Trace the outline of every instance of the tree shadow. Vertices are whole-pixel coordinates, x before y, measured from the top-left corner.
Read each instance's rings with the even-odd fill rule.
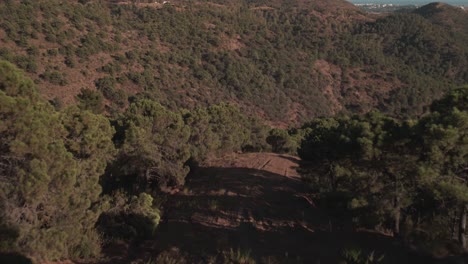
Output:
[[[191,255],[191,263],[204,263],[207,256],[215,255],[230,249],[238,249],[249,250],[254,258],[262,264],[262,259],[288,260],[294,263],[339,263],[344,249],[358,249],[369,253],[373,251],[378,255],[385,255],[383,263],[433,263],[432,259],[425,257],[419,256],[405,248],[397,241],[389,237],[376,234],[361,232],[332,232],[320,231],[312,232],[300,227],[286,227],[278,228],[274,231],[262,231],[257,229],[250,223],[241,223],[236,229],[215,228],[193,223],[172,222],[163,224],[157,234],[159,242],[151,246],[154,257],[159,252],[173,248],[177,248]]]
[[[9,264],[32,264],[32,261],[28,258],[19,254],[13,253],[0,253],[0,263]]]
[[[279,154],[278,156],[284,159],[291,161],[296,164],[299,165],[301,160],[298,158],[291,156],[283,154]]]
[[[210,257],[232,249],[241,249],[250,251],[252,256],[261,263],[270,263],[262,260],[274,258],[281,263],[339,263],[343,250],[356,248],[368,252],[374,251],[385,256],[383,263],[432,263],[432,260],[415,254],[394,238],[375,233],[354,231],[334,228],[330,218],[321,210],[305,198],[309,191],[308,186],[299,180],[268,172],[249,168],[199,168],[188,177],[185,189],[177,194],[170,195],[164,207],[163,219],[153,239],[142,242],[130,249],[129,259],[150,257],[154,258],[161,252],[176,248],[188,256],[188,263],[207,263]]]

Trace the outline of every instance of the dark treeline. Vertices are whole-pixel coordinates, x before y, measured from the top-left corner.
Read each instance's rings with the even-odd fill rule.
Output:
[[[314,190],[321,207],[328,210],[337,229],[348,228],[370,228],[392,233],[396,236],[401,236],[409,240],[440,241],[458,240],[462,248],[466,248],[466,221],[468,194],[468,86],[452,91],[442,99],[432,103],[429,113],[414,121],[400,121],[378,113],[370,113],[364,116],[358,116],[317,119],[304,125],[309,130],[298,151],[301,158],[306,162],[303,166],[305,178]]]

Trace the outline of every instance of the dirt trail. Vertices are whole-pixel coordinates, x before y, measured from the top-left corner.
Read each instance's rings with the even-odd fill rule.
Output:
[[[103,259],[78,262],[80,264],[91,264],[104,263],[109,264],[176,263],[181,264],[204,263],[252,263],[239,261],[226,261],[225,256],[230,253],[236,258],[242,257],[235,253],[247,254],[258,263],[313,263],[328,264],[345,263],[342,258],[343,250],[356,248],[368,253],[374,251],[377,255],[385,254],[383,264],[422,264],[441,263],[417,256],[395,239],[375,233],[337,230],[333,230],[329,216],[316,206],[308,185],[303,182],[296,170],[300,161],[297,157],[270,153],[250,153],[248,154],[234,154],[210,160],[205,166],[191,173],[187,178],[185,188],[176,193],[168,194],[167,199],[163,205],[163,218],[152,239],[130,243],[116,241],[104,249]]]
[[[297,173],[296,169],[300,160],[298,157],[293,156],[285,154],[265,153],[247,153],[245,154],[233,154],[229,156],[211,160],[207,162],[207,167],[230,168],[241,168],[256,169],[276,174],[285,176],[291,178],[299,179],[300,175]],[[286,175],[285,171],[291,170],[290,175]]]
[[[164,209],[163,220],[158,229],[155,241],[149,241],[139,248],[138,256],[155,256],[160,252],[176,251],[186,255],[189,263],[213,263],[210,256],[219,256],[220,252],[232,249],[240,249],[250,252],[252,257],[256,258],[258,263],[338,263],[339,257],[346,248],[358,248],[374,250],[385,249],[386,257],[384,263],[430,263],[417,261],[391,238],[376,234],[349,232],[331,232],[329,217],[316,207],[306,183],[302,182],[296,170],[300,159],[292,156],[267,153],[252,153],[250,154],[237,154],[212,160],[203,168],[198,169],[187,178],[186,187],[178,193],[170,195]]]
[[[247,154],[237,155],[207,162],[208,167],[202,168],[189,177],[185,189],[172,197],[165,219],[168,222],[184,222],[216,227],[233,229],[247,223],[258,230],[274,230],[280,227],[293,227],[300,226],[311,229],[307,224],[317,225],[310,213],[315,210],[309,201],[306,185],[301,182],[299,175],[296,171],[299,159],[292,156],[267,153],[251,153]],[[313,213],[313,218],[317,218],[317,212]],[[191,210],[182,209],[188,206]]]

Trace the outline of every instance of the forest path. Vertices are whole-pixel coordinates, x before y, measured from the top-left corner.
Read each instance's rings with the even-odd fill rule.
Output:
[[[316,207],[308,185],[302,181],[296,170],[300,161],[297,157],[270,153],[247,153],[245,154],[234,154],[210,160],[205,167],[200,168],[190,174],[183,190],[168,196],[164,209],[163,219],[157,231],[154,241],[148,241],[139,246],[138,256],[155,257],[162,252],[170,255],[185,256],[186,263],[219,263],[223,252],[235,251],[247,252],[260,263],[338,263],[344,249],[359,248],[366,252],[375,251],[386,255],[384,263],[430,263],[426,261],[420,262],[391,237],[369,232],[336,231],[332,229],[329,218],[323,211]]]
[[[318,225],[318,214],[317,210],[308,202],[308,188],[301,180],[299,175],[296,171],[299,161],[298,157],[269,153],[249,153],[247,154],[238,154],[208,161],[206,167],[200,168],[188,177],[184,190],[170,197],[169,203],[165,206],[169,209],[163,219],[167,222],[183,222],[215,227],[232,229],[248,224],[258,230],[271,231],[281,227],[294,227],[301,226],[310,229],[306,224]],[[191,210],[184,210],[187,206]]]

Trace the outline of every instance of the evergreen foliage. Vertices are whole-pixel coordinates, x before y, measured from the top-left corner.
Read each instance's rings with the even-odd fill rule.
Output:
[[[20,72],[2,61],[3,68],[0,96],[0,111],[1,115],[0,128],[1,145],[0,172],[1,219],[2,225],[7,226],[7,234],[13,232],[16,236],[7,243],[7,249],[16,250],[38,261],[49,260],[58,260],[62,258],[95,256],[100,251],[100,239],[93,227],[100,213],[98,202],[101,189],[98,179],[104,172],[107,162],[111,160],[114,147],[111,140],[114,131],[106,118],[72,108],[62,113],[56,112],[54,108],[35,94],[31,81],[22,77]]]
[[[468,87],[452,88],[468,82],[468,30],[461,24],[453,30],[423,9],[410,14],[394,14],[372,19],[355,10],[332,14],[314,1],[283,1],[271,3],[274,8],[265,8],[265,1],[184,2],[184,6],[164,5],[159,8],[114,4],[109,1],[11,1],[0,3],[0,90],[0,253],[19,253],[37,262],[94,257],[99,255],[103,238],[132,240],[152,238],[164,212],[160,208],[161,192],[182,186],[190,170],[210,158],[233,152],[258,151],[299,154],[303,161],[302,170],[321,206],[327,208],[337,229],[364,227],[411,237],[422,230],[429,239],[453,239],[455,232],[462,247],[466,248],[466,227],[468,204]],[[63,107],[59,96],[48,102],[36,91],[35,82],[43,91],[73,84],[77,79],[97,88],[84,89],[76,96],[77,104]],[[269,128],[248,112],[260,112],[261,119],[291,124],[321,116],[297,129]],[[232,250],[222,255],[226,261],[251,262],[250,254]],[[356,262],[380,262],[377,256],[350,252],[348,257]],[[457,13],[452,21],[466,21],[464,13]],[[15,64],[33,78],[34,82],[10,63]]]
[[[162,186],[160,187],[182,185],[189,169],[185,164],[190,156],[188,141],[190,134],[190,129],[185,125],[181,115],[171,112],[156,102],[144,99],[131,104],[123,116],[121,122],[122,126],[125,130],[125,135],[117,163],[122,173],[122,177],[134,177],[130,181],[134,183],[136,187],[144,189],[149,186]]]
[[[329,6],[338,5],[339,1],[328,4],[324,1],[275,1],[268,3],[261,1],[224,1],[216,6],[209,2],[176,2],[163,6],[116,4],[111,1],[90,1],[85,4],[69,1],[48,0],[44,1],[5,1],[0,4],[0,26],[6,36],[1,42],[6,44],[0,49],[0,57],[16,64],[37,79],[42,90],[49,90],[51,85],[71,85],[78,80],[90,86],[95,85],[107,100],[110,111],[126,109],[128,94],[144,93],[172,111],[205,107],[225,101],[237,102],[241,109],[263,112],[262,119],[296,124],[317,116],[330,116],[339,112],[350,113],[364,113],[376,108],[389,115],[403,117],[420,115],[433,100],[439,98],[450,88],[468,82],[468,64],[466,42],[466,25],[458,22],[456,27],[448,27],[443,23],[445,15],[430,15],[423,11],[410,14],[393,14],[376,19],[367,17],[356,9],[331,10]],[[456,11],[457,21],[465,21],[467,15]]]
[[[77,95],[79,109],[88,110],[96,114],[102,114],[104,111],[104,105],[103,98],[102,94],[98,91],[94,91],[89,89],[82,89],[80,94]]]
[[[395,235],[399,235],[402,231],[408,236],[415,230],[426,229],[432,239],[450,239],[454,230],[458,230],[458,239],[463,247],[466,247],[466,209],[468,188],[466,184],[468,155],[468,119],[466,105],[468,93],[467,86],[453,90],[442,99],[434,102],[431,107],[432,111],[417,121],[399,121],[377,113],[371,113],[365,116],[317,119],[307,125],[310,130],[298,151],[303,160],[310,161],[321,165],[308,165],[303,168],[310,171],[306,177],[336,218],[347,219],[352,225],[385,230],[392,229]],[[337,221],[338,225],[349,224],[345,221]]]

